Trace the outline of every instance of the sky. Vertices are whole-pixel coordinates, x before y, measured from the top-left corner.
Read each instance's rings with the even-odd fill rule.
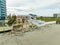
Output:
[[[6,0],[7,4],[7,14],[11,14],[9,13],[20,15],[28,15],[30,13],[35,14],[39,16],[53,16],[54,13],[60,13],[60,0]]]

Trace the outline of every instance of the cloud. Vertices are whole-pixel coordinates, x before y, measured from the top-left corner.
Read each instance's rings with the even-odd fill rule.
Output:
[[[54,4],[56,5],[56,3],[59,3],[60,2],[60,0],[7,0],[7,11],[8,11],[8,13],[12,13],[13,12],[13,13],[17,13],[17,14],[28,14],[28,13],[34,13],[38,15],[49,16],[50,15],[51,16],[54,12],[59,12],[59,11],[56,6],[53,5]],[[55,10],[52,10],[52,8]],[[56,9],[54,9],[55,7]],[[51,6],[52,5],[52,6]],[[59,7],[59,6],[58,6]],[[9,9],[10,8],[10,9]],[[51,9],[50,8],[51,8]],[[60,8],[59,8],[60,9]]]
[[[39,6],[38,5],[41,7],[48,6],[48,5],[58,2],[55,0],[7,0],[7,6],[12,7],[19,7],[29,5]]]

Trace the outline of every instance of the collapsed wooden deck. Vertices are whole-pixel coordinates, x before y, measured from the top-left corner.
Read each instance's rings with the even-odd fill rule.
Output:
[[[3,33],[8,32],[12,30],[12,27],[0,27],[0,33]]]

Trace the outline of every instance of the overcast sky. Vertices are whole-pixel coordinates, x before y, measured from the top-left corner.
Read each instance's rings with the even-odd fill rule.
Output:
[[[8,13],[16,13],[16,14],[29,14],[29,13],[37,14],[38,16],[52,16],[53,15],[53,13],[60,13],[60,8],[59,8],[60,7],[60,0],[7,0],[7,11]],[[58,6],[57,5],[58,5]],[[57,7],[56,7],[57,6]]]

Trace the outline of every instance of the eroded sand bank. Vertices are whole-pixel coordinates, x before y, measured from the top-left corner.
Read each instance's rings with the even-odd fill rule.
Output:
[[[34,31],[25,33],[23,36],[19,36],[11,35],[4,34],[0,34],[0,45],[60,45],[60,25],[58,24],[52,24],[54,25],[49,25],[49,27],[41,27],[39,30],[35,31],[37,30]],[[2,40],[2,41],[1,42],[1,40]]]

